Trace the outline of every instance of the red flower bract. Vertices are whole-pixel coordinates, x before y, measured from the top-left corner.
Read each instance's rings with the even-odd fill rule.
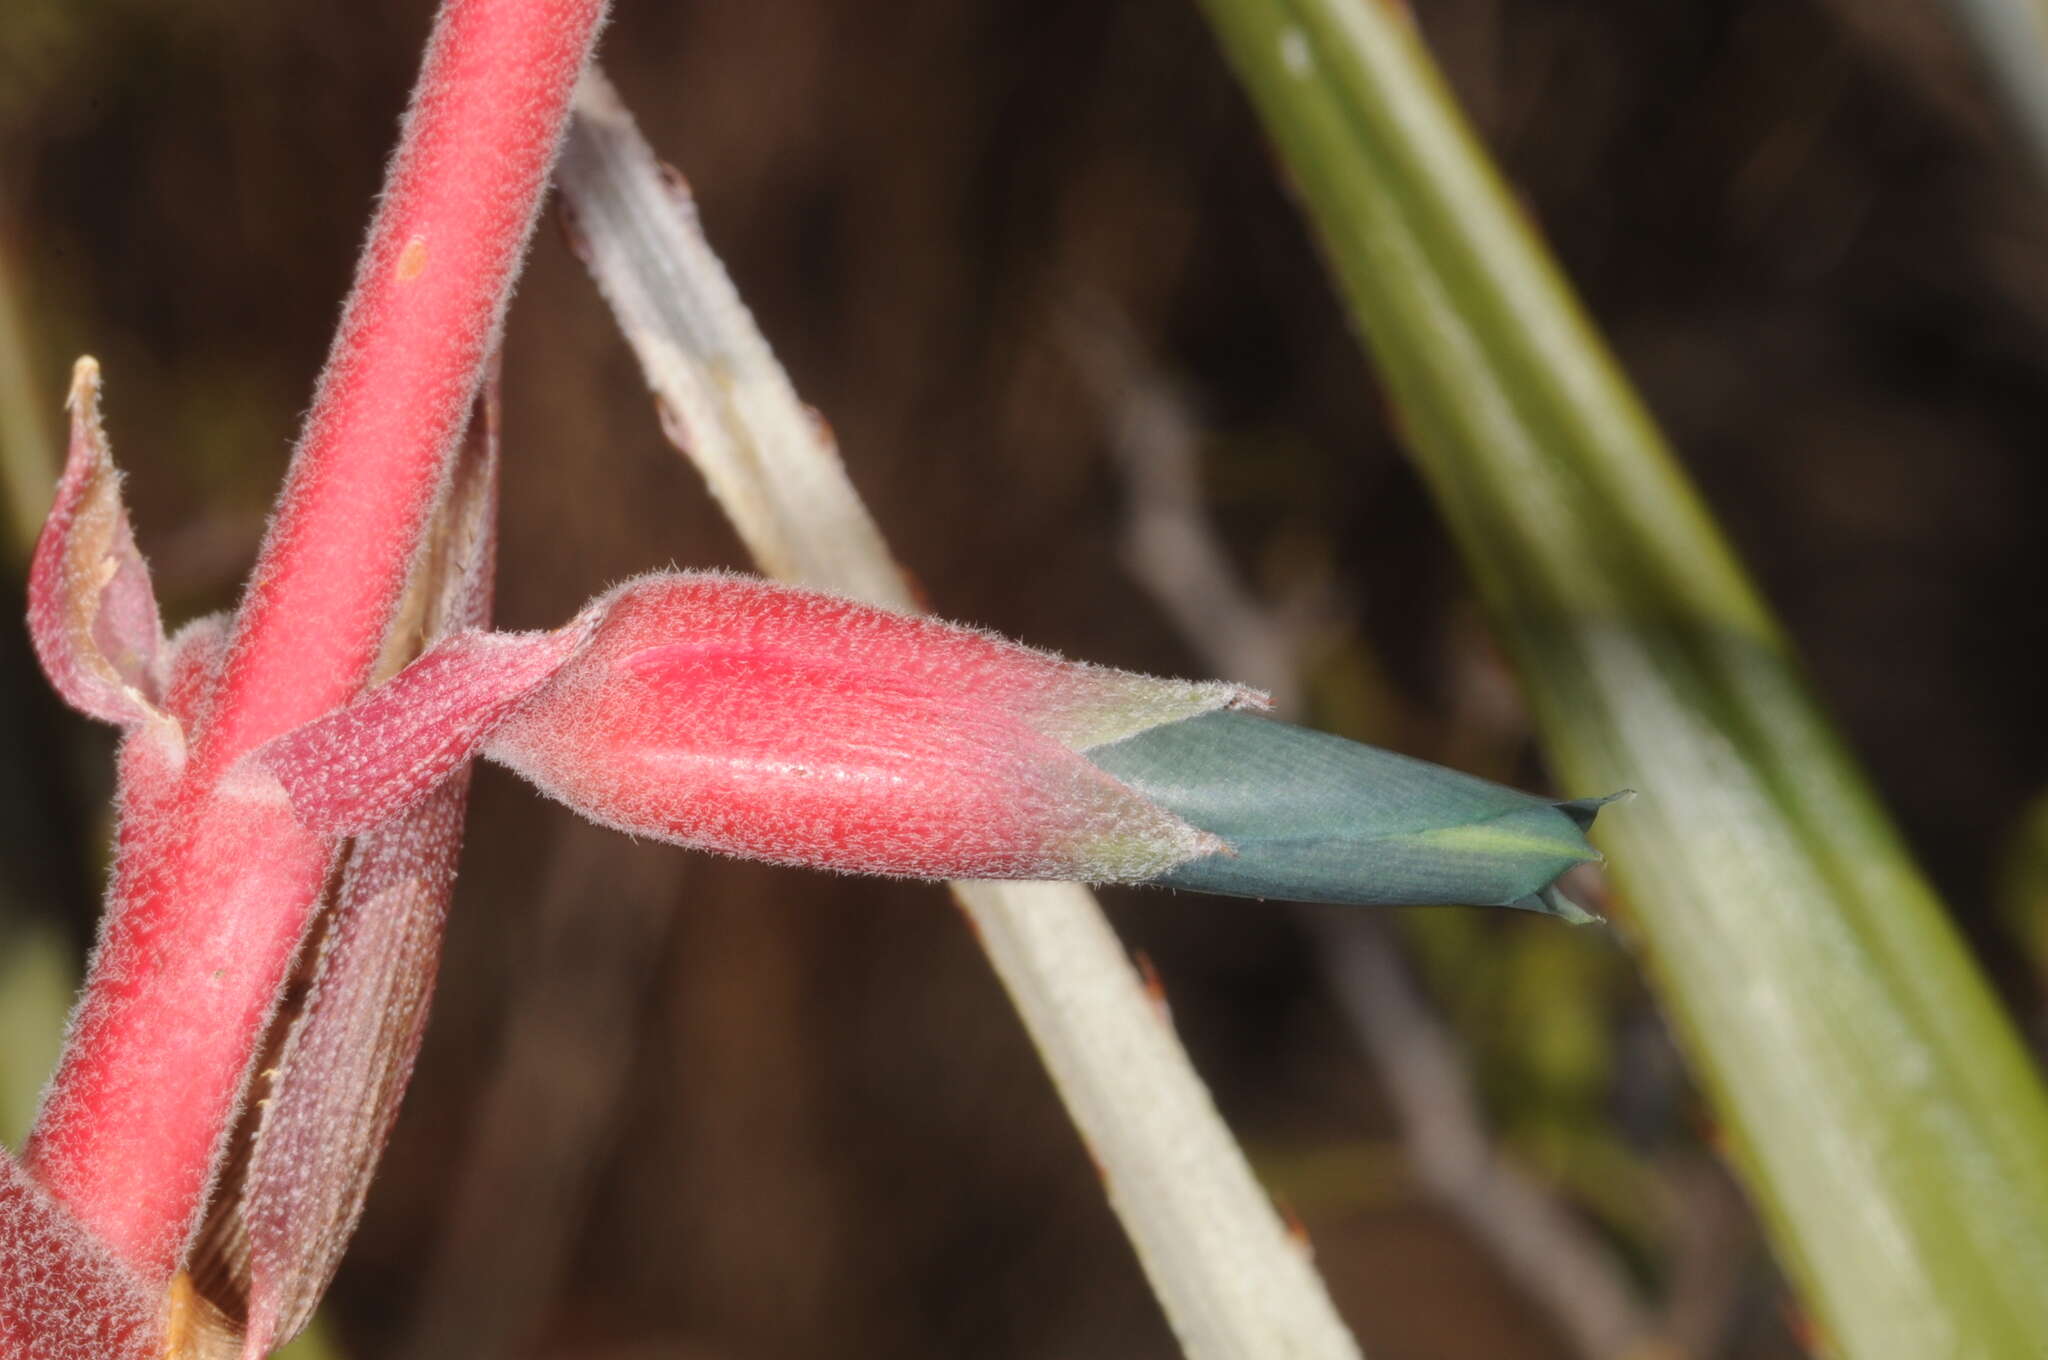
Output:
[[[1228,704],[1261,701],[1234,686],[1167,681],[1071,662],[976,631],[738,576],[662,574],[623,584],[555,634],[457,634],[360,702],[274,741],[259,758],[283,783],[300,817],[322,831],[363,831],[422,796],[479,747],[579,812],[627,832],[741,856],[846,871],[929,877],[1141,880],[1225,847],[1092,765],[1079,750]]]
[[[578,663],[492,740],[490,754],[584,814],[621,829],[742,856],[853,871],[938,877],[1148,877],[1203,849],[1199,834],[1073,753],[971,694],[941,690],[887,671],[825,664],[781,652],[677,643]]]

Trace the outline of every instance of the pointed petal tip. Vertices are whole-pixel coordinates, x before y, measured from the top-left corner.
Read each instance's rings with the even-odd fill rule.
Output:
[[[1611,804],[1633,801],[1637,796],[1637,791],[1631,788],[1625,788],[1603,796],[1557,801],[1555,805],[1584,830],[1589,830],[1600,811]]]
[[[1172,829],[1174,844],[1169,862],[1155,872],[1136,877],[1125,874],[1089,879],[1096,883],[1127,881],[1152,884],[1164,883],[1168,876],[1211,861],[1231,861],[1239,858],[1239,851],[1225,838],[1188,823],[1142,795],[1135,795],[1163,817]]]
[[[1145,732],[1089,754],[1095,764],[1188,822],[1227,840],[1237,854],[1208,856],[1179,864],[1157,879],[1168,886],[1235,896],[1371,905],[1475,904],[1521,906],[1577,920],[1576,912],[1540,895],[1567,869],[1602,859],[1584,836],[1598,810],[1613,798],[1554,802],[1322,733],[1237,712],[1219,711]]]
[[[1606,925],[1606,919],[1587,909],[1565,893],[1558,883],[1554,882],[1535,893],[1507,904],[1513,908],[1533,911],[1554,917],[1569,925],[1580,926],[1592,924]]]

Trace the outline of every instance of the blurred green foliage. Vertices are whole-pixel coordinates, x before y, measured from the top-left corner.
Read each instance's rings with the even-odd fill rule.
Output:
[[[1387,385],[1405,432],[1520,669],[1555,762],[1570,781],[1644,789],[1644,799],[1600,830],[1653,976],[1684,1032],[1784,1254],[1836,1342],[1853,1355],[2025,1354],[2048,1348],[2048,1173],[2048,1100],[2006,1018],[1810,697],[1778,629],[1459,114],[1409,21],[1396,7],[1323,0],[1208,0],[1205,6],[1278,147]]]

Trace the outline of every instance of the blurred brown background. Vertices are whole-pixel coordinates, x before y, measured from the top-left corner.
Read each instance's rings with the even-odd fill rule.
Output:
[[[831,417],[860,488],[938,610],[1088,659],[1173,673],[1202,664],[1125,568],[1116,433],[1131,391],[1170,391],[1195,428],[1205,491],[1237,566],[1265,599],[1321,601],[1305,652],[1310,713],[1326,726],[1539,788],[1545,777],[1509,683],[1244,105],[1188,1],[619,0],[603,58],[654,143],[694,184],[709,231],[805,395]],[[1175,1353],[1088,1163],[972,940],[940,890],[726,864],[595,832],[493,770],[480,778],[439,1004],[416,1087],[329,1317],[352,1356],[735,1360],[775,1357],[1151,1357]],[[1933,1],[1414,0],[1418,21],[1767,590],[2005,994],[2040,1034],[2039,889],[2006,867],[2048,761],[2035,658],[2048,643],[2038,526],[2048,508],[2048,195],[1983,100]],[[324,349],[431,12],[427,1],[11,0],[0,19],[0,247],[43,422],[53,430],[68,359],[89,350],[106,365],[110,429],[168,612],[180,619],[232,602]],[[1712,1152],[1713,1131],[1613,936],[1448,909],[1393,917],[1427,1019],[1445,1018],[1501,1148],[1598,1248],[1597,1263],[1679,1355],[1796,1356],[1807,1333]],[[1334,916],[1242,902],[1121,891],[1106,896],[1127,940],[1158,968],[1186,1042],[1261,1171],[1311,1235],[1330,1285],[1373,1359],[1573,1356],[1585,1348],[1413,1166],[1401,1116],[1317,962]],[[653,565],[732,565],[741,553],[690,469],[666,446],[624,345],[550,222],[510,319],[502,620],[552,625],[604,584]],[[0,916],[88,940],[102,871],[109,742],[51,702],[10,628]]]

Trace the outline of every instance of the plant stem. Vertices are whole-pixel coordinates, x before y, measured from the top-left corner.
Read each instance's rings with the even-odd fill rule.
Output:
[[[2036,175],[2048,175],[2048,4],[2041,0],[1947,0],[1954,20],[1969,42],[1993,94],[2032,157]]]
[[[2007,1019],[1853,763],[1808,693],[1786,640],[1451,101],[1411,25],[1393,5],[1322,0],[1205,0],[1205,6],[1278,147],[1383,374],[1407,435],[1524,677],[1552,754],[1569,783],[1644,792],[1599,829],[1649,962],[1787,1264],[1837,1345],[1849,1356],[2048,1354],[2048,1100]]]
[[[1353,1357],[1358,1353],[1301,1244],[1288,1235],[1163,1016],[1087,888],[1064,883],[958,883],[954,888],[1085,1140],[1171,1324],[1190,1356],[1243,1359]],[[609,85],[594,73],[584,83],[560,172],[585,259],[640,359],[672,438],[699,463],[756,558],[778,574],[910,613],[917,606],[821,426],[802,405],[701,234],[686,189],[661,167]]]
[[[450,0],[443,5],[353,291],[273,523],[236,620],[231,652],[191,758],[161,801],[124,806],[115,881],[95,960],[61,1067],[26,1153],[40,1180],[146,1279],[165,1279],[180,1260],[257,1044],[327,878],[334,845],[301,829],[286,809],[224,779],[236,760],[262,741],[351,697],[368,679],[481,378],[546,185],[573,88],[604,14],[604,0]],[[153,755],[133,739],[124,748],[124,788]]]
[[[605,10],[605,0],[450,0],[441,11],[357,277],[283,493],[238,616],[230,670],[200,745],[200,767],[216,771],[258,743],[350,699],[369,674],[423,527],[442,488],[451,451],[468,422],[486,358],[492,351],[560,141],[568,100]]]

